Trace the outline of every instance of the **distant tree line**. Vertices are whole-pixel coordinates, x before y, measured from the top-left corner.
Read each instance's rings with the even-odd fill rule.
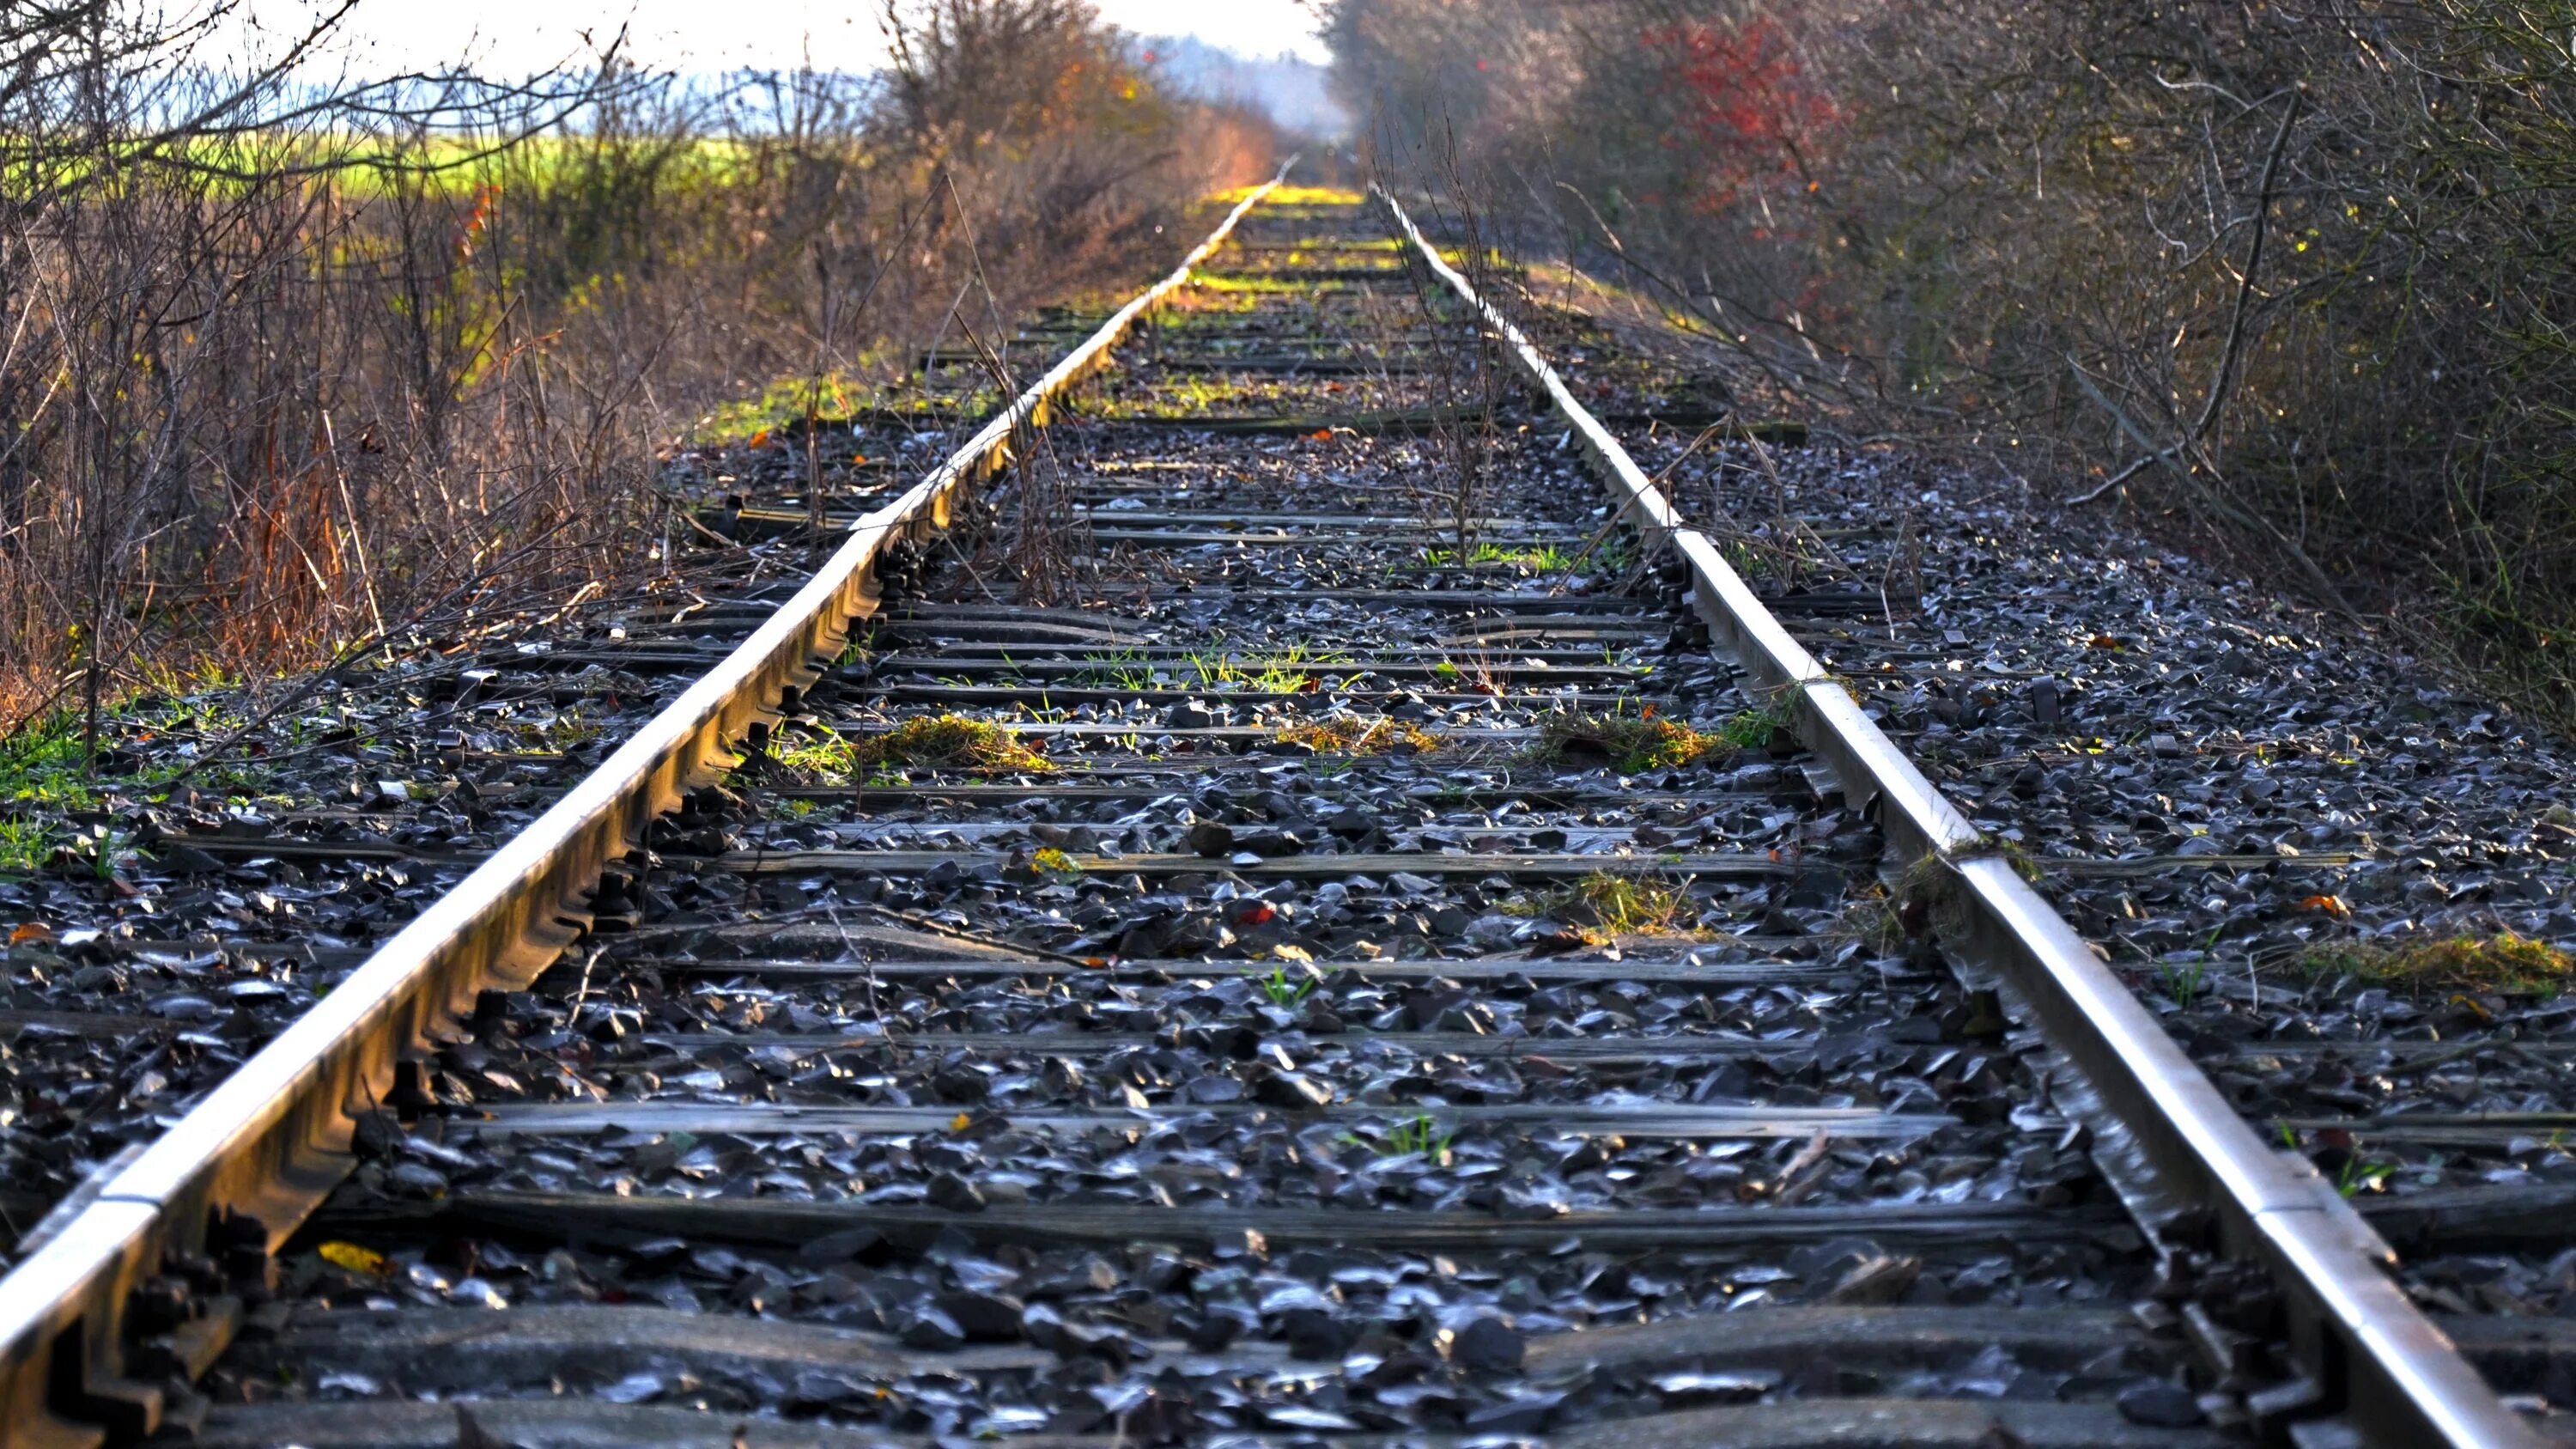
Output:
[[[2328,604],[2394,616],[2527,703],[2576,724],[2576,156],[2576,5],[2565,0],[1973,1],[1929,7],[1878,0],[1327,0],[1328,32],[1346,89],[1390,170],[1464,176],[1497,216],[1545,220],[1535,235],[1692,320],[1703,343],[1731,352],[1753,398],[1767,387],[1859,432],[1968,443],[2073,497],[2128,498]]]

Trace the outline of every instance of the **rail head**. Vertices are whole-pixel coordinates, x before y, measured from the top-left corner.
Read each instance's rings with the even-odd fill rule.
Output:
[[[1181,287],[1283,179],[1288,167],[1244,197],[1174,270],[1135,296],[914,486],[864,518],[796,595],[519,834],[377,949],[363,964],[101,1185],[94,1199],[0,1280],[0,1449],[89,1445],[150,1434],[162,1415],[163,1388],[129,1373],[125,1310],[133,1290],[152,1277],[177,1277],[203,1307],[266,1273],[270,1254],[346,1173],[355,1112],[386,1098],[400,1057],[470,1007],[481,989],[524,985],[576,938],[586,920],[582,900],[609,864],[638,846],[650,821],[733,756],[733,744],[770,716],[785,690],[810,683],[846,643],[850,623],[874,611],[876,565],[894,540],[945,525],[952,496],[1008,466],[1018,439],[1047,422],[1056,399],[1100,369],[1139,319]]]
[[[2370,1444],[2524,1449],[2542,1442],[2497,1396],[2386,1274],[2389,1249],[2310,1165],[2268,1146],[2069,924],[2035,891],[1779,623],[1706,535],[1690,526],[1605,426],[1584,407],[1526,335],[1440,255],[1390,192],[1372,187],[1402,241],[1501,341],[1503,353],[1558,410],[1602,474],[1616,508],[1654,547],[1671,546],[1689,571],[1693,605],[1761,691],[1795,695],[1795,731],[1834,770],[1853,806],[1875,812],[1900,863],[1928,861],[1937,872],[1954,950],[2008,982],[2052,1043],[2084,1073],[2160,1175],[2216,1211],[2228,1251],[2265,1264],[2287,1291],[2286,1338],[2304,1370]]]

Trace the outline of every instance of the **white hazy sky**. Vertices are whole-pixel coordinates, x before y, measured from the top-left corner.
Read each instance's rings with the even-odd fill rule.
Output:
[[[358,74],[426,68],[470,55],[487,72],[534,71],[588,51],[582,31],[604,43],[624,23],[634,58],[649,67],[707,71],[794,66],[808,59],[826,69],[866,69],[884,54],[875,0],[598,0],[361,0],[344,26],[345,40],[337,52]],[[1325,58],[1309,10],[1293,0],[1096,0],[1106,19],[1140,34],[1194,34],[1210,43],[1257,56],[1293,51],[1319,61]],[[273,41],[282,33],[301,31],[315,11],[311,0],[255,0],[249,23]],[[251,37],[236,27],[224,50]]]

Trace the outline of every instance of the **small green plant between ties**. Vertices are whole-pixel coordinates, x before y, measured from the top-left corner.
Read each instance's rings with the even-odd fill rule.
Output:
[[[1356,1134],[1346,1134],[1343,1140],[1351,1144],[1369,1148],[1381,1157],[1391,1158],[1417,1155],[1432,1163],[1445,1163],[1455,1136],[1455,1132],[1444,1132],[1429,1114],[1419,1114],[1413,1118],[1392,1124],[1373,1140]]]
[[[2378,1191],[2404,1164],[2394,1158],[2363,1152],[2356,1144],[2348,1150],[2334,1172],[2335,1189],[2342,1198],[2350,1199],[2361,1193]],[[2295,1154],[2303,1150],[2298,1130],[2289,1121],[2275,1119],[2275,1131],[2284,1150]],[[2558,1148],[2557,1135],[2553,1134],[2550,1145]]]
[[[2157,969],[2167,996],[2178,1006],[2187,1009],[2194,1005],[2201,991],[2218,942],[2224,930],[2223,924],[2211,930],[2196,958],[2188,961],[2159,960]]]
[[[2208,961],[2204,957],[2186,962],[2162,961],[2158,967],[2164,989],[2168,997],[2178,1006],[2187,1009],[2194,1005],[2202,989]]]
[[[1285,1009],[1296,1007],[1311,993],[1316,984],[1315,978],[1302,976],[1292,979],[1287,975],[1284,967],[1274,967],[1268,975],[1258,980],[1261,989],[1272,1005]]]
[[[2337,1172],[2336,1184],[2339,1195],[2348,1199],[2364,1191],[2377,1191],[2389,1176],[2393,1175],[2399,1164],[2391,1159],[2367,1156],[2356,1151],[2344,1160]]]

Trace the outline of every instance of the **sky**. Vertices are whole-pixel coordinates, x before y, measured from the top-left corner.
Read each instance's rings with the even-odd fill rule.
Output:
[[[649,67],[709,72],[745,68],[784,68],[810,62],[823,69],[867,70],[884,54],[876,0],[720,0],[601,0],[361,0],[345,24],[342,55],[356,74],[422,69],[468,56],[486,73],[528,73],[589,53],[583,31],[602,44],[625,23],[632,57]],[[1293,0],[1096,0],[1105,18],[1139,34],[1193,34],[1209,43],[1260,57],[1290,50],[1321,62],[1325,57],[1307,8]],[[267,33],[266,46],[248,29],[226,35],[224,48],[270,49],[282,33],[301,30],[313,9],[298,0],[254,0],[247,25]]]

